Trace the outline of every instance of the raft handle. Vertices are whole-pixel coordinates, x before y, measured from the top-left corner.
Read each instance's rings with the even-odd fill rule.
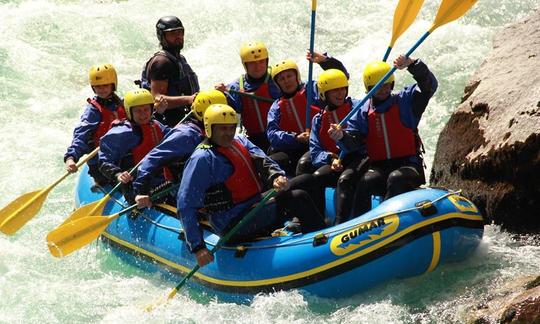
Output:
[[[431,216],[437,213],[438,211],[433,202],[429,200],[419,202],[414,205],[418,207],[420,212],[422,216],[426,217]]]
[[[326,244],[328,240],[328,235],[327,235],[323,233],[319,233],[315,235],[313,239],[313,247],[315,247]]]

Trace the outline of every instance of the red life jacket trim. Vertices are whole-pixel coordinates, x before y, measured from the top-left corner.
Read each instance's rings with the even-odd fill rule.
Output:
[[[325,109],[322,113],[321,117],[321,121],[319,133],[319,140],[321,145],[325,150],[336,154],[340,152],[335,141],[328,136],[328,131],[330,128],[330,124],[336,124],[345,117],[349,113],[351,109],[351,105],[349,102],[345,102],[344,104],[331,111]],[[347,125],[346,125],[341,128],[346,129]]]
[[[366,143],[368,155],[372,161],[377,161],[417,155],[418,151],[418,143],[416,130],[408,128],[401,122],[400,115],[400,107],[396,101],[386,113],[376,113],[370,101],[370,107],[368,113],[368,133]]]
[[[267,125],[267,119],[268,113],[272,104],[271,102],[263,102],[256,99],[243,96],[241,96],[242,108],[242,124],[246,129],[248,135],[253,135],[263,133],[266,131]],[[269,85],[267,77],[262,85],[253,92],[248,92],[244,90],[244,79],[242,74],[239,83],[239,87],[241,92],[249,93],[258,96],[272,99],[270,92]]]
[[[287,99],[283,97],[278,101],[278,106],[280,110],[280,117],[279,126],[281,130],[288,132],[301,133],[306,130],[305,119],[306,114],[307,96],[305,86],[291,98]],[[310,118],[312,118],[321,110],[315,106],[310,106]]]
[[[135,147],[131,150],[133,157],[134,163],[136,164],[142,160],[150,150],[154,148],[161,141],[163,137],[163,133],[160,127],[154,120],[150,124],[134,126],[140,128],[141,132],[141,142]]]
[[[238,204],[251,198],[262,191],[262,185],[254,166],[253,160],[247,148],[235,139],[230,147],[217,147],[217,151],[227,158],[233,166],[234,172],[226,179],[225,184],[226,188],[230,191],[232,198],[234,204]]]
[[[101,120],[91,136],[96,147],[98,147],[100,142],[101,137],[107,133],[111,128],[114,121],[124,119],[126,118],[125,108],[121,105],[118,107],[116,111],[111,111],[107,109],[101,104],[97,100],[88,98],[87,102],[96,108],[99,112],[101,116]]]

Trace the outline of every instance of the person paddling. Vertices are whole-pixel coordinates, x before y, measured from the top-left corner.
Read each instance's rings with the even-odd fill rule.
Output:
[[[310,84],[303,83],[297,64],[291,60],[284,60],[272,65],[272,78],[282,91],[283,96],[273,103],[268,114],[267,136],[271,146],[269,153],[272,158],[291,176],[307,173],[315,171],[311,163],[311,158],[309,152],[309,133],[306,128],[307,87],[314,87],[312,102],[310,109],[310,119],[318,112],[323,104],[319,100],[315,81]],[[324,70],[334,68],[347,72],[345,68],[339,60],[314,51],[313,58],[308,51],[307,59],[319,64]]]
[[[135,200],[140,208],[153,206],[150,200],[150,193],[152,181],[155,176],[160,176],[164,167],[166,167],[165,177],[170,181],[175,182],[180,181],[184,165],[187,160],[199,143],[203,140],[205,135],[203,120],[204,113],[209,106],[213,104],[226,104],[227,100],[224,94],[217,90],[206,90],[198,93],[192,105],[191,114],[185,121],[176,125],[164,138],[161,143],[152,149],[143,159],[138,169],[136,178],[133,182],[134,191],[136,195]]]
[[[76,164],[83,155],[90,152],[100,145],[100,139],[111,127],[111,125],[114,120],[127,118],[125,112],[121,98],[115,93],[118,84],[116,71],[112,64],[99,64],[91,67],[88,76],[91,87],[95,95],[93,98],[88,98],[84,111],[80,118],[80,123],[74,128],[73,135],[73,139],[64,156],[65,167],[68,172],[73,173],[78,171]],[[88,172],[92,177],[97,185],[103,186],[109,183],[109,180],[100,173],[98,167],[98,157],[96,156],[87,162],[88,168]]]
[[[228,103],[241,115],[241,124],[246,130],[249,140],[264,151],[266,152],[270,146],[266,134],[268,112],[272,102],[265,101],[252,97],[244,96],[236,92],[253,94],[259,97],[276,100],[283,94],[271,77],[269,69],[269,57],[268,50],[264,43],[257,41],[244,43],[240,49],[240,57],[246,73],[241,76],[227,86],[222,83],[216,85],[216,89],[224,92],[228,89],[232,91],[227,94]]]
[[[321,72],[317,82],[317,86],[321,99],[326,106],[313,119],[309,146],[313,165],[318,168],[314,174],[316,182],[323,187],[336,187],[336,213],[335,224],[339,224],[349,219],[353,207],[356,184],[365,164],[366,151],[364,145],[360,146],[353,152],[349,152],[341,159],[340,155],[341,151],[334,140],[327,134],[331,124],[336,124],[347,115],[358,101],[348,96],[349,83],[348,76],[340,70],[331,69]]]
[[[422,145],[418,132],[418,125],[430,99],[436,91],[438,84],[437,80],[425,63],[418,59],[414,59],[401,55],[394,62],[394,67],[401,69],[407,68],[417,83],[406,87],[398,93],[391,93],[394,86],[394,74],[386,81],[349,121],[346,130],[342,130],[336,125],[332,125],[328,133],[334,140],[338,140],[348,149],[353,150],[365,142],[370,162],[369,170],[361,178],[358,187],[357,213],[367,212],[371,206],[371,195],[382,196],[387,199],[415,188],[426,182],[423,168]],[[367,92],[377,84],[391,68],[388,63],[379,61],[369,63],[365,68],[363,75],[364,84]]]
[[[283,170],[260,149],[253,144],[243,135],[236,135],[237,115],[234,109],[227,105],[210,105],[204,115],[206,138],[197,148],[186,163],[177,199],[178,215],[182,223],[189,250],[194,253],[199,265],[204,266],[213,260],[213,256],[206,247],[198,221],[201,209],[207,216],[214,231],[220,235],[227,233],[264,195],[264,191],[272,188],[279,191],[272,202],[264,207],[249,223],[234,234],[232,241],[248,241],[258,236],[268,235],[275,229],[282,226],[288,215],[299,217],[303,232],[311,232],[325,227],[324,219],[307,193],[299,189],[289,190],[290,184]]]
[[[127,119],[113,123],[113,126],[101,139],[100,149],[98,154],[99,158],[99,168],[101,173],[111,181],[117,181],[125,184],[122,188],[127,201],[132,205],[134,202],[134,195],[132,189],[128,184],[133,180],[133,176],[127,171],[133,167],[170,132],[170,128],[153,119],[152,115],[154,108],[154,98],[148,90],[144,89],[126,92],[124,103]],[[164,182],[163,176],[155,178],[154,185],[158,185]],[[156,107],[162,102],[158,101]]]

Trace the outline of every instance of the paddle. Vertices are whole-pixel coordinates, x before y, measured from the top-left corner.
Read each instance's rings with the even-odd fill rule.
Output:
[[[239,91],[234,89],[227,88],[227,90],[226,91],[234,94],[238,94],[238,95],[247,97],[260,101],[268,102],[273,103],[275,100],[271,98],[262,97],[251,93]]]
[[[88,216],[101,215],[106,204],[112,195],[114,193],[120,188],[122,183],[120,182],[114,186],[104,197],[99,200],[82,206],[77,209],[71,213],[69,217],[60,224],[57,228],[77,219]],[[132,176],[135,171],[139,167],[143,160],[143,159],[136,164],[129,172]],[[178,124],[183,122],[192,114],[192,110],[187,114],[186,114]]]
[[[108,216],[88,216],[80,218],[59,227],[49,232],[46,239],[48,247],[52,255],[59,258],[63,257],[85,246],[99,237],[109,224],[121,215],[137,208],[137,203],[131,206],[122,210],[115,214]],[[177,184],[161,191],[155,194],[150,198],[153,200],[159,198],[180,186]]]
[[[309,132],[311,125],[311,108],[313,92],[312,82],[313,78],[313,60],[314,48],[315,30],[316,8],[317,4],[317,0],[312,0],[311,22],[310,41],[310,49],[311,59],[308,64],[308,72],[307,93],[306,116],[306,131]]]
[[[419,12],[424,0],[400,0],[397,6],[394,14],[392,35],[390,43],[388,47],[384,56],[383,61],[386,61],[396,41],[403,33],[412,23],[415,19]]]
[[[264,205],[267,201],[273,197],[277,193],[275,190],[271,190],[270,192],[266,194],[262,200],[257,204],[257,206],[247,213],[231,230],[219,239],[215,246],[211,249],[210,253],[213,254],[219,250],[244,224],[249,222],[257,213]],[[162,298],[156,302],[152,304],[145,307],[145,311],[149,312],[153,310],[166,302],[174,297],[182,286],[199,270],[200,266],[197,264],[182,280],[167,296],[166,298]]]
[[[478,0],[442,0],[442,1],[432,26],[413,46],[404,56],[409,57],[416,49],[435,29],[464,15]],[[363,99],[354,106],[349,113],[339,124],[339,126],[343,126],[363,105],[384,83],[396,70],[396,67],[392,67],[383,77],[367,94]]]
[[[71,213],[69,217],[62,222],[58,227],[62,226],[70,222],[83,217],[90,216],[99,215],[103,214],[103,210],[106,204],[112,195],[114,193],[121,187],[122,183],[118,182],[104,197],[99,200],[93,202],[82,206],[77,209]],[[142,161],[142,160],[128,172],[133,175],[134,171],[138,168]]]
[[[44,189],[40,189],[35,191],[23,194],[3,208],[0,212],[0,231],[5,234],[10,235],[14,234],[17,231],[39,212],[48,194],[51,190],[68,176],[72,173],[67,172],[52,184]],[[77,167],[81,167],[85,163],[96,155],[99,149],[98,147],[77,163]]]

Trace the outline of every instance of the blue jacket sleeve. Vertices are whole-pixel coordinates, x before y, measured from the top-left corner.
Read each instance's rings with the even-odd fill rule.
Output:
[[[130,152],[132,148],[136,147],[140,141],[140,137],[136,135],[128,125],[120,125],[112,128],[100,139],[100,149],[98,155],[100,172],[109,179],[116,181],[116,174],[117,174],[123,171],[120,166],[121,160]]]
[[[202,231],[198,223],[197,210],[204,206],[204,199],[206,191],[211,185],[211,179],[212,169],[211,164],[206,157],[206,150],[196,150],[186,164],[184,171],[185,176],[182,179],[177,198],[177,208],[179,215],[189,247],[192,252],[204,246]]]
[[[272,105],[268,113],[268,117],[267,136],[270,143],[273,148],[277,150],[290,149],[296,149],[302,145],[295,139],[297,134],[288,132],[281,130],[279,125],[280,121],[280,111],[278,101],[275,101]]]
[[[64,156],[64,162],[71,156],[76,163],[82,155],[89,153],[92,149],[89,144],[91,137],[101,121],[101,115],[97,109],[90,104],[87,104],[83,113],[81,116],[79,124],[74,128],[73,135],[73,139],[71,145],[67,149],[67,151]]]
[[[137,194],[148,194],[150,189],[151,181],[152,177],[165,166],[179,160],[189,157],[196,147],[201,142],[202,138],[201,133],[183,123],[180,127],[172,129],[164,139],[144,157],[138,169],[137,176],[133,183],[133,188]]]
[[[309,148],[312,160],[313,165],[318,168],[330,163],[332,159],[332,153],[325,150],[322,146],[320,142],[319,134],[321,126],[322,117],[321,113],[316,114],[312,121],[312,128],[310,133],[309,144]]]
[[[365,154],[365,140],[368,130],[367,117],[367,113],[369,106],[369,100],[361,107],[358,110],[347,122],[347,127],[344,131],[344,136],[339,142],[341,146],[348,152],[354,152],[360,150]],[[353,107],[359,103],[355,100],[353,100]]]
[[[239,94],[228,92],[226,95],[228,104],[239,114],[243,113],[242,112],[242,102]],[[236,79],[236,80],[232,82],[227,86],[228,88],[233,90],[240,91],[239,83],[239,79]]]

